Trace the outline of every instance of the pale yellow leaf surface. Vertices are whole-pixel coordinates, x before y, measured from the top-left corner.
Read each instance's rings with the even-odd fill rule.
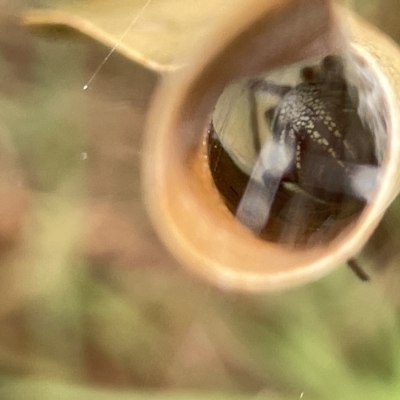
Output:
[[[181,63],[176,59],[184,48],[205,36],[212,25],[225,18],[236,9],[242,0],[204,0],[200,2],[193,0],[121,0],[107,1],[103,0],[91,1],[87,0],[78,2],[64,2],[53,7],[29,11],[24,16],[24,24],[34,27],[57,26],[66,26],[84,34],[123,54],[130,59],[158,72],[162,72],[177,68]]]

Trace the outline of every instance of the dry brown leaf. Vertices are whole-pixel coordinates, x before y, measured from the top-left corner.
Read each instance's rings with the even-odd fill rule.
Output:
[[[46,27],[63,26],[72,28],[98,41],[111,48],[116,46],[116,50],[128,58],[158,72],[163,72],[177,68],[181,64],[176,58],[184,48],[205,36],[212,25],[235,9],[236,5],[240,4],[240,0],[205,0],[200,2],[193,0],[182,1],[178,0],[124,0],[106,1],[102,0],[92,1],[87,0],[76,3],[68,2],[43,10],[32,10],[25,14],[23,21],[26,25],[33,27]]]

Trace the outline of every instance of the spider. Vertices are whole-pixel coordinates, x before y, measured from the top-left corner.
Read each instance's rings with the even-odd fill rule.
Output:
[[[319,66],[302,68],[301,73],[302,82],[295,87],[277,85],[268,81],[257,79],[250,80],[249,86],[252,91],[266,91],[281,98],[276,108],[267,110],[265,114],[267,121],[272,120],[272,136],[275,141],[293,150],[294,157],[281,178],[281,184],[288,190],[296,190],[310,195],[315,201],[333,205],[342,203],[346,200],[366,197],[364,193],[359,193],[354,184],[354,174],[366,166],[377,166],[378,162],[375,152],[375,142],[373,133],[361,120],[358,113],[358,98],[356,90],[346,82],[342,60],[340,56],[329,55],[322,60]]]

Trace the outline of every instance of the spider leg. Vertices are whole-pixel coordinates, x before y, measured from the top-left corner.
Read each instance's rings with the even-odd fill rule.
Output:
[[[250,114],[250,122],[252,137],[253,147],[257,155],[261,150],[261,146],[260,131],[258,118],[257,107],[257,99],[256,92],[252,90],[249,91]]]
[[[360,265],[356,259],[352,258],[350,258],[347,262],[347,263],[350,268],[361,281],[365,282],[370,280],[370,277]]]
[[[275,114],[276,107],[273,107],[268,109],[264,112],[264,116],[268,124],[271,125]]]
[[[292,87],[287,85],[279,85],[270,81],[269,81],[262,79],[257,78],[253,79],[250,79],[248,83],[249,84],[249,88],[253,91],[262,91],[267,92],[273,95],[276,95],[280,97],[284,97],[288,92],[292,90]]]
[[[291,163],[293,158],[293,150],[289,145],[272,140],[267,140],[263,145],[252,171],[250,178],[236,211],[236,218],[255,233],[259,234],[268,221],[272,205],[282,177]]]

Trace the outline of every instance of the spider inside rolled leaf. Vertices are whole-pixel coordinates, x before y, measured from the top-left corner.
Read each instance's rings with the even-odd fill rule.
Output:
[[[160,88],[149,114],[145,149],[148,153],[144,161],[144,190],[151,218],[165,244],[183,265],[199,276],[225,290],[256,291],[273,291],[286,289],[319,279],[360,254],[390,205],[399,193],[399,156],[400,52],[396,44],[372,26],[333,2],[285,0],[252,3],[237,15],[238,26],[230,21],[210,35],[203,49],[193,54],[189,68],[165,81]],[[302,102],[294,103],[304,85],[309,92],[318,87],[320,93],[306,94],[313,106],[301,110]],[[322,103],[331,118],[317,119],[318,103]],[[312,129],[311,136],[305,127],[307,117],[320,130]],[[293,118],[283,121],[283,110],[292,112]],[[295,125],[302,116],[304,121],[303,127]]]
[[[259,77],[252,77],[234,84],[222,94],[214,112],[209,131],[208,149],[210,168],[216,185],[230,210],[236,215],[237,219],[262,238],[293,246],[311,246],[327,242],[340,232],[341,227],[356,219],[374,195],[379,179],[379,171],[383,158],[383,149],[386,142],[385,113],[377,111],[376,104],[380,102],[379,85],[370,72],[367,63],[355,56],[347,59],[337,54],[330,54],[318,60],[305,62]],[[248,111],[240,111],[244,103]],[[232,128],[235,124],[242,125],[239,129]],[[241,113],[241,119],[231,113]],[[384,110],[384,102],[378,108]]]

